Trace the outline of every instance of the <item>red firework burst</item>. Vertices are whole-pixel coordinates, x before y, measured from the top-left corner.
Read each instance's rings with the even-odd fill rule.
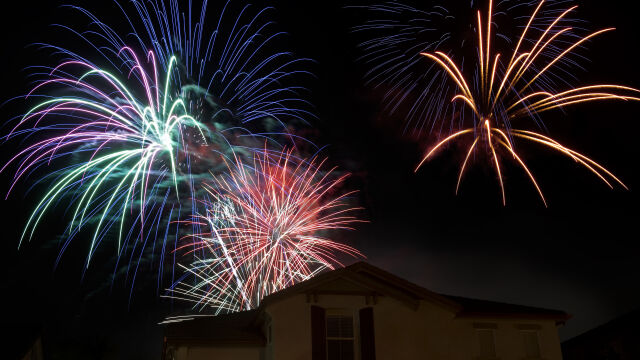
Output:
[[[257,307],[264,296],[309,278],[321,271],[341,265],[338,255],[362,256],[360,252],[352,247],[329,239],[326,233],[331,230],[351,229],[353,224],[360,221],[353,215],[358,208],[349,206],[347,198],[355,192],[340,193],[339,189],[348,175],[335,176],[335,168],[325,171],[321,170],[326,160],[310,159],[296,159],[290,151],[275,153],[266,151],[255,155],[250,166],[237,159],[228,165],[228,175],[216,177],[206,187],[212,198],[204,202],[207,209],[206,214],[195,217],[193,221],[206,231],[192,236],[193,241],[186,245],[196,254],[203,254],[193,263],[184,267],[197,281],[181,281],[172,288],[173,296],[196,302],[200,306],[211,306],[220,311],[235,311]]]

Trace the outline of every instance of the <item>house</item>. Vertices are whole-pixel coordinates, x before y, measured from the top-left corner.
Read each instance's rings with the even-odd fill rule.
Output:
[[[42,326],[28,323],[6,323],[4,328],[12,330],[3,332],[3,339],[5,346],[3,346],[3,353],[0,358],[5,359],[34,360],[40,360],[44,359],[42,335]]]
[[[23,355],[21,359],[24,360],[43,360],[44,356],[43,354],[42,341],[40,336],[38,336]]]
[[[565,323],[569,317],[566,312],[437,294],[364,262],[360,262],[350,266],[321,274],[264,298],[259,308],[254,310],[218,316],[204,316],[188,321],[167,324],[165,331],[164,360],[234,359],[277,360],[419,359],[512,360],[562,360],[557,328]]]
[[[637,324],[640,320],[640,309],[638,309],[595,328],[562,343],[562,349],[564,360],[625,360],[640,359],[640,331]]]

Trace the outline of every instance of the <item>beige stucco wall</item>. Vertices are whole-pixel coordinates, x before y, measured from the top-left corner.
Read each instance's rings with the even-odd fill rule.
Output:
[[[256,347],[217,347],[195,346],[181,346],[174,349],[174,354],[175,360],[260,360],[263,349]]]
[[[370,306],[374,308],[375,343],[377,360],[412,360],[418,359],[465,360],[490,360],[479,358],[479,344],[475,328],[480,325],[494,327],[497,360],[535,360],[525,358],[524,343],[520,328],[525,327],[537,327],[541,356],[540,360],[562,360],[557,328],[553,320],[502,319],[496,318],[457,318],[453,311],[429,301],[421,301],[417,308],[390,296],[378,296],[374,304],[369,297],[369,305],[363,295],[339,295],[319,294],[316,299],[300,294],[279,299],[265,306],[266,318],[271,318],[272,338],[264,347],[255,348],[229,347],[225,348],[197,346],[187,347],[183,346],[176,349],[176,360],[227,360],[311,360],[311,322],[310,309],[313,304],[329,310],[350,310],[356,320],[356,335],[358,327],[358,310]],[[335,290],[348,284],[334,284],[330,286]],[[360,349],[356,339],[356,352]],[[268,330],[265,326],[265,339]]]
[[[537,325],[542,359],[547,360],[561,360],[560,344],[556,327],[553,321],[532,321],[528,320],[479,318],[456,319],[451,311],[430,302],[423,301],[416,310],[391,297],[378,297],[376,305],[366,304],[364,296],[337,295],[319,295],[317,303],[307,302],[306,295],[296,295],[269,305],[266,310],[272,318],[272,327],[273,341],[265,350],[265,360],[311,360],[311,339],[310,306],[315,305],[330,309],[351,309],[356,317],[359,309],[369,306],[374,306],[374,317],[377,358],[381,360],[390,359],[430,359],[463,360],[477,359],[479,348],[473,323],[490,323],[496,326],[495,334],[497,358],[501,360],[524,360],[524,346],[518,325]]]
[[[562,360],[560,343],[557,328],[554,321],[536,321],[521,319],[475,318],[477,319],[454,319],[451,324],[451,335],[459,335],[449,337],[452,339],[450,349],[451,359],[475,359],[479,353],[479,344],[475,334],[474,323],[487,323],[497,326],[494,331],[495,337],[496,355],[499,360],[525,360],[524,343],[519,326],[526,325],[540,326],[537,330],[541,359],[550,360]]]

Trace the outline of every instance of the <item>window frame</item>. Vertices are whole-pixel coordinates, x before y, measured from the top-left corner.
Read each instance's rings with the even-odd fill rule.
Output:
[[[357,314],[352,309],[348,309],[326,308],[325,311],[325,344],[326,348],[327,360],[329,360],[329,341],[333,340],[336,341],[347,341],[351,340],[353,345],[353,359],[355,360],[360,359],[359,338],[357,330],[359,329],[359,320]],[[329,336],[328,330],[329,332],[327,321],[330,316],[336,316],[351,317],[352,333],[352,337],[339,337]]]
[[[489,323],[473,323],[474,331],[474,338],[477,345],[477,354],[476,359],[483,360],[494,360],[498,359],[497,343],[496,338],[497,324]],[[483,354],[483,346],[481,334],[483,332],[491,334],[491,341],[492,354]]]
[[[540,344],[540,335],[538,329],[520,329],[520,336],[522,341],[523,349],[524,354],[523,359],[530,360],[537,360],[542,359],[542,350]],[[529,351],[527,340],[525,336],[531,335],[532,333],[535,337],[535,340],[537,352],[537,355],[532,355],[528,353],[528,349]]]

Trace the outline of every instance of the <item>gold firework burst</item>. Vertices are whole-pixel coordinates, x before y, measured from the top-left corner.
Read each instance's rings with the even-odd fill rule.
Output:
[[[481,11],[477,13],[478,61],[475,82],[476,86],[472,89],[460,68],[450,56],[440,51],[420,53],[437,63],[456,84],[459,92],[452,98],[452,102],[462,101],[479,120],[471,127],[452,133],[429,150],[418,165],[415,172],[440,149],[445,145],[464,136],[472,136],[472,140],[460,169],[456,189],[457,193],[471,155],[483,144],[489,153],[500,184],[503,206],[507,203],[498,150],[504,149],[526,173],[546,206],[546,200],[537,181],[515,148],[513,138],[527,140],[562,153],[588,169],[611,188],[616,183],[627,189],[625,184],[600,164],[541,133],[511,127],[511,121],[521,118],[533,117],[545,111],[585,102],[600,100],[640,100],[640,90],[631,87],[609,84],[600,84],[573,88],[559,92],[532,90],[547,72],[590,39],[615,29],[609,28],[599,30],[582,37],[569,36],[573,27],[560,25],[565,17],[578,7],[571,7],[553,19],[537,37],[527,37],[534,30],[532,24],[546,1],[541,0],[528,20],[506,66],[501,62],[501,53],[491,54],[493,0],[489,0],[485,31]],[[551,47],[554,51],[552,56],[546,57],[543,64],[541,60]]]

